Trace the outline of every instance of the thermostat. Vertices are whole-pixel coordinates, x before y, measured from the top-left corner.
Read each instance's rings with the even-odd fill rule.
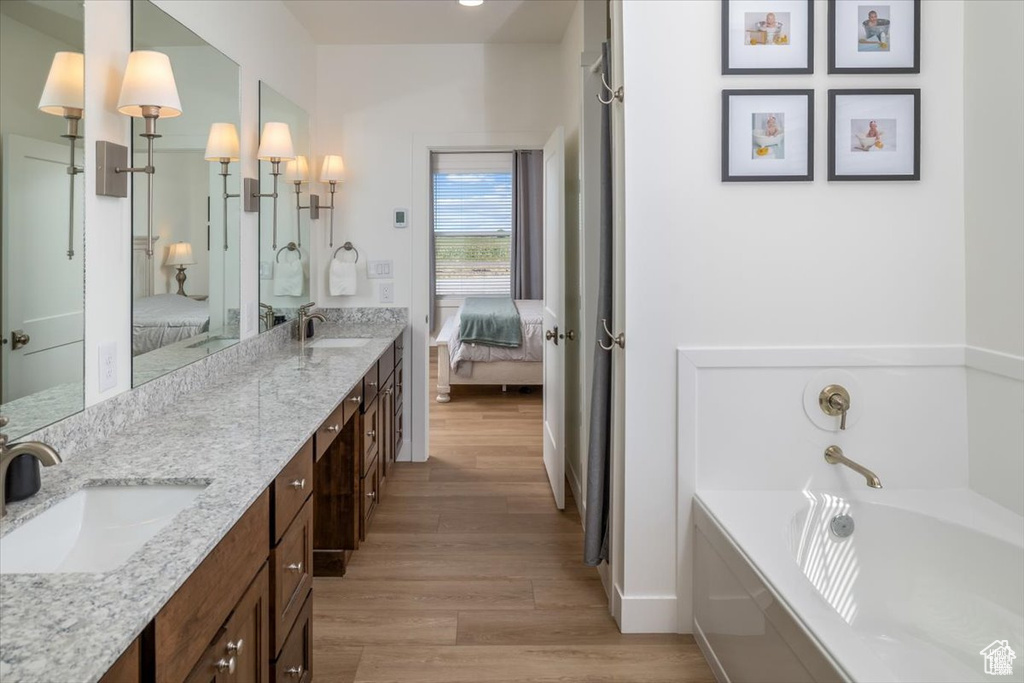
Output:
[[[394,228],[406,228],[408,225],[408,211],[405,209],[394,209]]]

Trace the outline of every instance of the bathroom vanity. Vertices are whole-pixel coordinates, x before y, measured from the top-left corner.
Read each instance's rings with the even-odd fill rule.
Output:
[[[36,572],[0,573],[0,608],[5,626],[0,633],[0,678],[7,683],[46,680],[94,682],[311,681],[313,573],[339,575],[371,526],[390,468],[402,446],[404,321],[349,321],[318,324],[315,337],[302,346],[295,337],[294,323],[242,344],[233,355],[211,360],[211,379],[178,400],[113,433],[45,473],[39,495],[11,505],[0,526],[0,541],[23,525],[28,529],[78,491],[94,488],[186,487],[193,492],[187,504],[171,516],[165,527],[109,571],[67,570],[59,561]],[[246,351],[247,342],[261,348]]]

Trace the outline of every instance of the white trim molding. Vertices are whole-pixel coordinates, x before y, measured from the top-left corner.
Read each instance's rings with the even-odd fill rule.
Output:
[[[618,607],[620,614],[620,630],[623,634],[636,633],[679,633],[681,626],[685,629],[681,632],[690,632],[690,624],[683,625],[678,622],[677,596],[622,595],[620,587],[615,586],[616,593],[613,607]]]
[[[743,347],[721,348],[678,348],[680,360],[684,359],[697,368],[792,367],[867,367],[890,366],[924,367],[929,366],[957,366],[965,364],[965,351],[963,346],[954,345],[944,346],[868,346],[846,347]]]
[[[965,365],[970,368],[980,370],[1019,381],[1024,381],[1024,357],[975,346],[966,346],[965,351]]]

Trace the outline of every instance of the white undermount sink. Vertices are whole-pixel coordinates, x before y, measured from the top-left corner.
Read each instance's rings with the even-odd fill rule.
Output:
[[[359,348],[365,346],[370,340],[366,338],[321,338],[307,344],[311,348]]]
[[[0,539],[0,574],[33,573],[107,572],[121,566],[127,559],[165,527],[205,489],[206,485],[125,485],[86,487],[25,523]]]

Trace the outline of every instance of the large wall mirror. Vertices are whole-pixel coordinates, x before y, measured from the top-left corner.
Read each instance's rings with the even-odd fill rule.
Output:
[[[239,66],[147,0],[132,2],[133,50],[154,50],[169,56],[181,105],[181,116],[160,119],[155,143],[152,207],[147,199],[146,174],[133,174],[133,299],[132,332],[133,382],[134,387],[231,345],[239,341],[239,248],[240,182],[238,166]],[[139,134],[145,130],[143,120],[133,118],[133,152],[136,166],[146,166],[146,144]],[[152,210],[152,235],[146,212]]]
[[[79,2],[35,0],[3,0],[0,5],[0,181],[2,185],[2,244],[0,248],[0,317],[2,324],[0,383],[2,390],[1,412],[10,422],[3,430],[12,440],[84,409],[84,350],[83,174],[84,96],[83,5]]]
[[[298,307],[310,301],[309,272],[311,245],[310,217],[308,207],[309,201],[309,116],[304,110],[261,81],[260,86],[260,124],[261,130],[260,193],[273,193],[275,165],[280,175],[276,178],[278,198],[275,217],[275,203],[269,198],[262,198],[260,206],[260,293],[261,315],[260,330],[264,331],[279,323],[296,317]],[[290,137],[291,155],[285,154],[289,141],[285,136]],[[282,158],[276,165],[272,158]],[[281,152],[281,157],[270,156]]]

